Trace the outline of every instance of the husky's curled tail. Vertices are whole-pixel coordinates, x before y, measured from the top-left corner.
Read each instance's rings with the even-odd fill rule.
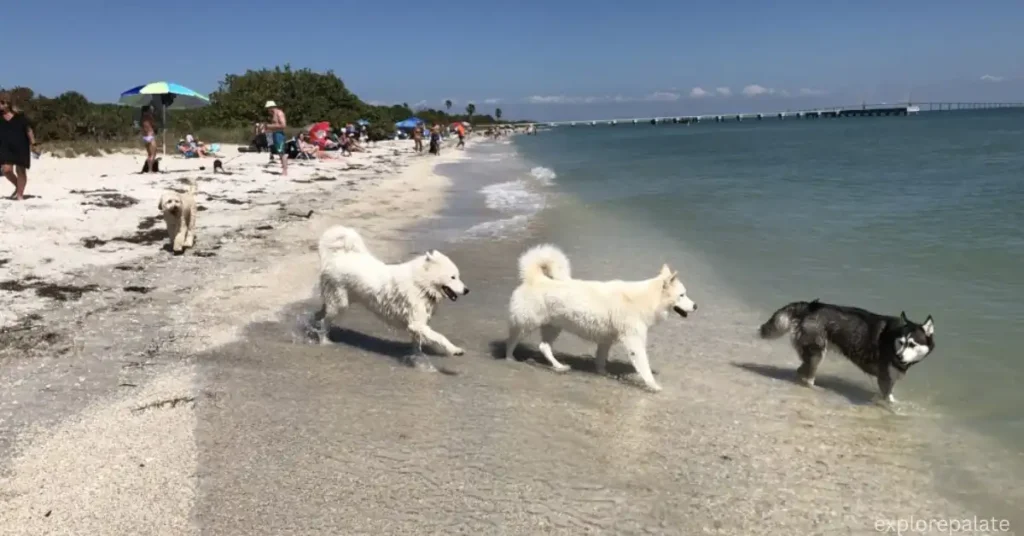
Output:
[[[319,241],[318,252],[320,260],[322,266],[334,255],[341,253],[358,253],[369,254],[369,251],[359,233],[354,229],[339,225],[328,228],[322,235]]]
[[[529,249],[520,257],[518,262],[520,279],[527,283],[543,279],[567,280],[571,278],[571,273],[569,260],[563,252],[554,245],[542,244]]]
[[[762,339],[776,339],[791,331],[795,324],[801,320],[807,315],[820,307],[820,300],[816,299],[810,302],[801,301],[788,304],[777,310],[765,323],[760,326],[760,335]]]

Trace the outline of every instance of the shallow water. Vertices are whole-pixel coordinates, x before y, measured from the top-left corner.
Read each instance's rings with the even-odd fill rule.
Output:
[[[691,396],[694,381],[734,388],[706,351],[719,352],[737,377],[748,374],[788,381],[797,362],[787,345],[757,342],[753,329],[777,307],[791,300],[816,298],[896,314],[903,310],[918,322],[931,313],[938,323],[937,351],[897,386],[899,416],[886,417],[870,404],[877,387],[842,359],[830,355],[823,365],[825,398],[845,420],[856,414],[859,426],[888,428],[891,455],[915,443],[914,457],[930,466],[931,485],[977,512],[1010,515],[1012,498],[1019,495],[1024,439],[1019,411],[1024,394],[1017,387],[1024,371],[1015,352],[1021,343],[1024,253],[1022,249],[1024,145],[1019,115],[957,114],[893,119],[714,125],[559,129],[475,149],[479,158],[441,169],[456,178],[447,218],[431,225],[432,237],[457,243],[463,252],[486,245],[511,249],[542,241],[556,242],[568,252],[578,277],[638,279],[653,276],[663,261],[680,268],[691,295],[714,320],[693,319],[652,344],[652,362],[676,376],[658,380],[684,398]],[[488,270],[514,274],[515,252],[503,248]],[[571,349],[590,355],[593,350],[565,336]],[[501,297],[492,306],[505,308]]]
[[[791,300],[818,298],[892,314],[905,310],[912,320],[922,321],[929,313],[936,318],[938,349],[898,387],[904,398],[934,408],[997,437],[1019,451],[1024,445],[1023,391],[1024,365],[1019,354],[1024,338],[1024,202],[1024,113],[924,114],[916,117],[814,121],[774,121],[719,125],[562,128],[514,140],[519,153],[533,165],[543,165],[557,174],[553,189],[572,198],[582,211],[595,212],[604,225],[581,221],[574,209],[560,207],[545,212],[546,225],[572,241],[598,236],[608,253],[645,248],[634,232],[608,235],[608,229],[629,227],[644,236],[654,234],[664,239],[662,257],[697,258],[713,271],[715,281],[763,315]]]

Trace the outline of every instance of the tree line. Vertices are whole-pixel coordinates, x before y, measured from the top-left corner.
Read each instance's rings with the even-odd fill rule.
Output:
[[[267,100],[274,100],[285,110],[290,126],[297,127],[320,121],[328,121],[336,128],[362,119],[370,122],[369,130],[372,139],[382,139],[392,136],[396,122],[415,116],[430,124],[447,124],[457,121],[468,121],[477,126],[500,123],[501,109],[495,110],[496,119],[490,115],[476,113],[475,104],[466,105],[465,113],[452,113],[450,100],[443,109],[412,109],[406,104],[386,106],[372,105],[363,101],[350,91],[333,71],[322,73],[306,69],[294,69],[287,65],[271,69],[249,70],[242,74],[228,74],[219,84],[217,90],[210,94],[210,106],[188,110],[173,110],[168,112],[168,124],[162,126],[176,133],[233,130],[244,140],[254,123],[268,120],[264,105]],[[90,102],[81,92],[69,91],[52,98],[39,95],[28,87],[7,88],[16,106],[22,109],[33,122],[36,137],[39,142],[66,142],[87,140],[101,142],[136,141],[138,109],[114,104]]]

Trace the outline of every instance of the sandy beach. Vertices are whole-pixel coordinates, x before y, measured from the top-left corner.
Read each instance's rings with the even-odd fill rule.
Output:
[[[267,155],[224,156],[226,174],[212,174],[212,160],[165,159],[159,175],[140,175],[141,154],[36,160],[26,202],[0,204],[0,216],[9,229],[0,248],[0,295],[3,323],[0,335],[0,469],[0,525],[12,534],[188,534],[196,490],[195,403],[199,396],[193,354],[234,339],[237,331],[257,319],[274,317],[281,306],[311,296],[316,272],[315,239],[325,227],[340,221],[359,226],[383,253],[398,251],[402,241],[391,234],[432,215],[442,206],[448,180],[431,172],[434,165],[459,159],[463,153],[448,150],[440,157],[413,154],[410,142],[383,142],[349,158],[291,163],[288,178],[280,177],[280,165],[266,166]],[[198,178],[199,230],[196,248],[177,258],[165,250],[168,239],[156,204],[164,189],[183,189],[186,177]]]
[[[637,390],[619,352],[606,378],[589,370],[591,347],[565,337],[556,350],[575,371],[559,375],[533,363],[496,360],[505,331],[505,306],[515,282],[514,258],[527,243],[495,240],[445,246],[474,293],[442,308],[431,325],[468,351],[459,358],[433,358],[454,374],[431,374],[408,368],[398,360],[408,349],[405,334],[389,330],[364,311],[354,310],[328,347],[309,344],[304,330],[316,277],[316,238],[335,222],[357,227],[378,256],[393,262],[434,245],[421,230],[444,206],[451,181],[433,169],[466,156],[449,148],[439,157],[412,155],[410,142],[385,143],[353,158],[290,166],[287,180],[264,166],[266,155],[245,155],[225,164],[230,176],[197,171],[198,161],[169,159],[161,176],[137,175],[142,160],[129,155],[34,162],[27,203],[0,203],[6,234],[0,249],[0,294],[5,328],[0,337],[0,524],[9,534],[728,534],[879,534],[903,519],[963,519],[984,514],[1019,522],[1011,493],[1004,508],[981,512],[936,491],[941,483],[920,457],[922,438],[906,420],[868,404],[869,389],[823,375],[820,390],[799,389],[788,379],[793,357],[787,347],[761,351],[749,332],[757,317],[725,302],[654,333],[650,349],[664,392],[656,395]],[[200,232],[195,250],[177,258],[168,253],[155,205],[161,192],[187,177],[200,178]]]

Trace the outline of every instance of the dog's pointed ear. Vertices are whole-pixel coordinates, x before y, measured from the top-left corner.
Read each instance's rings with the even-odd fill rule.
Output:
[[[901,321],[905,323],[909,323],[909,319],[907,317],[905,313],[905,311],[901,311],[900,317]]]
[[[659,277],[669,279],[672,275],[672,270],[666,262],[661,268],[659,275]]]
[[[425,257],[428,262],[430,262],[434,261],[438,253],[437,250],[430,250],[425,253]]]
[[[926,319],[922,326],[922,328],[928,336],[932,336],[934,333],[934,323],[933,319],[930,314]]]
[[[163,199],[161,196],[161,198],[158,202],[158,209],[159,211],[163,211]]]

